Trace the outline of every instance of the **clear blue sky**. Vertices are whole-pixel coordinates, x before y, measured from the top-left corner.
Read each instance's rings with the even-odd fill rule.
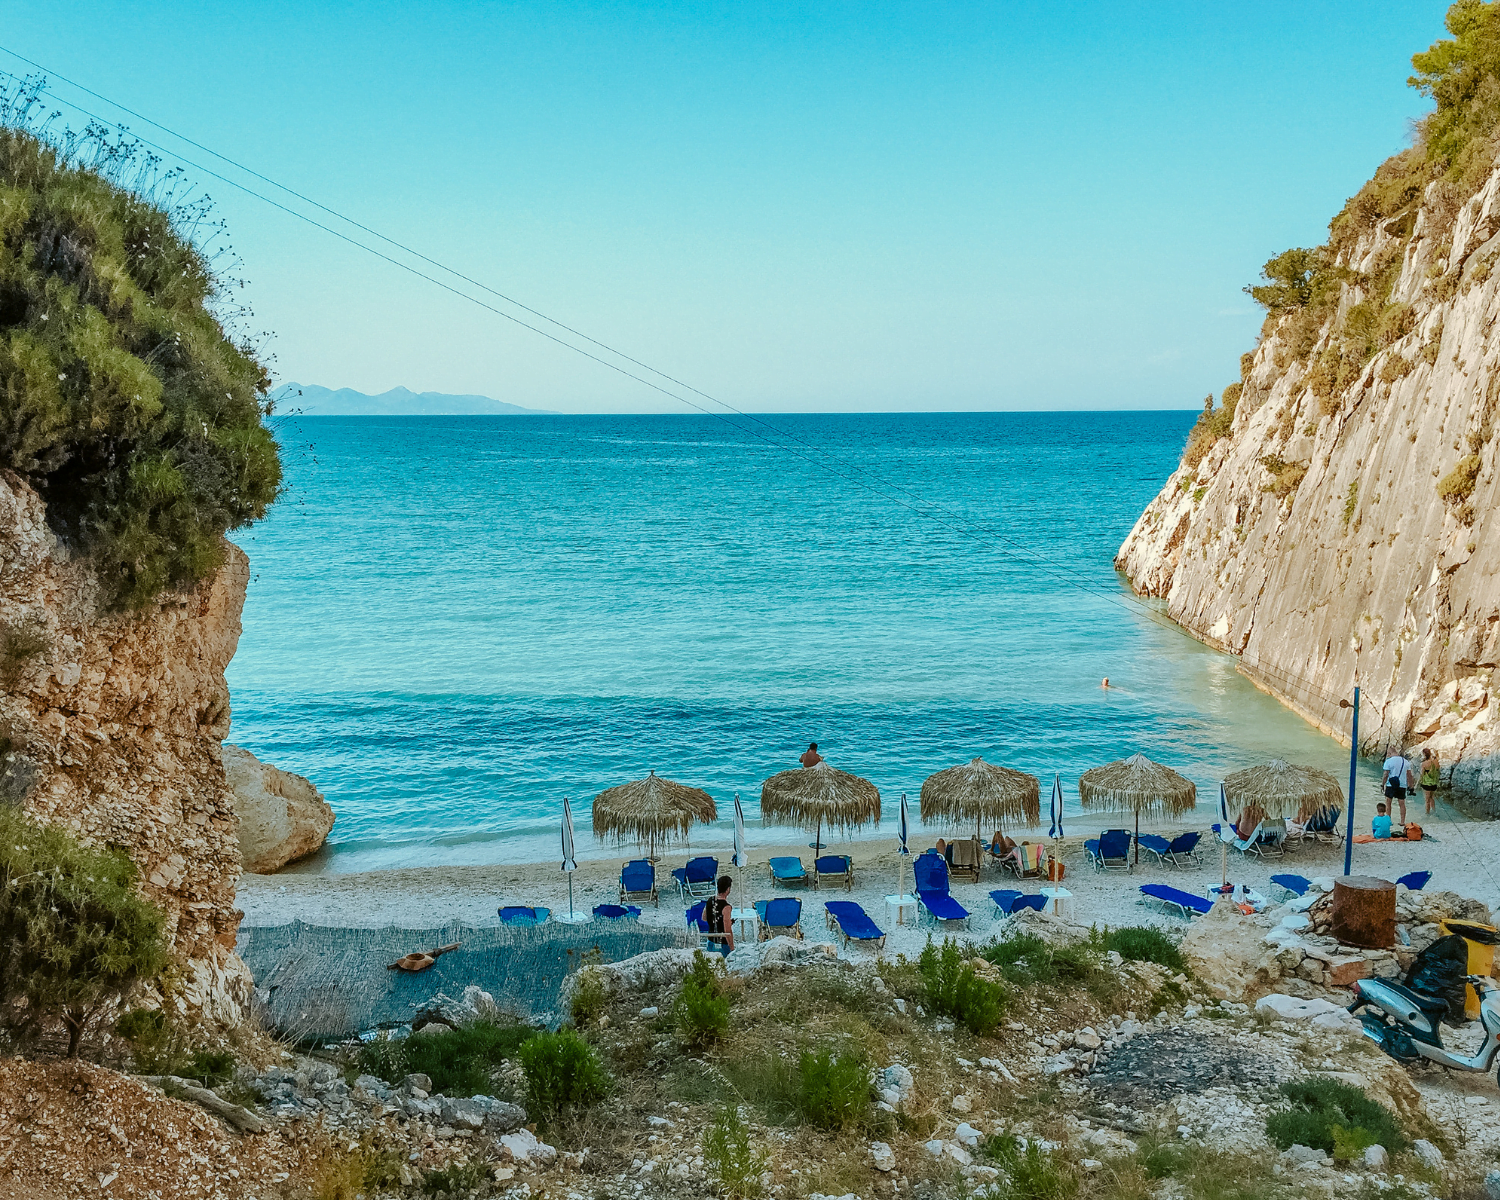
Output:
[[[1233,379],[1260,323],[1242,288],[1273,252],[1324,240],[1327,221],[1384,157],[1402,148],[1426,103],[1405,85],[1411,54],[1442,35],[1443,2],[840,4],[317,3],[68,3],[12,5],[0,42],[743,408],[818,410],[1192,407]],[[561,411],[678,411],[670,402],[209,180],[233,233],[259,326],[273,330],[277,378],[378,392],[393,386],[470,393]]]

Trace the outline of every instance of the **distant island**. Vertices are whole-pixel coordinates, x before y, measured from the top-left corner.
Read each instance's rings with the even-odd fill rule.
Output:
[[[400,385],[380,395],[369,395],[347,388],[334,390],[322,386],[286,383],[271,394],[280,413],[299,412],[305,416],[504,415],[540,414],[548,411],[526,408],[478,395],[453,395],[434,392],[416,393]]]

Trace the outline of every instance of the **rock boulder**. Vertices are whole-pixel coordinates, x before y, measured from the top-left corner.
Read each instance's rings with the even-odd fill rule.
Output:
[[[241,861],[245,870],[257,873],[270,873],[321,848],[334,823],[335,813],[308,779],[260,761],[244,748],[225,743],[222,748],[224,766],[239,819],[238,833]]]

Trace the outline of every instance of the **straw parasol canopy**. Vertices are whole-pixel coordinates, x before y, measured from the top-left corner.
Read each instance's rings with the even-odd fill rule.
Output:
[[[1329,773],[1313,767],[1293,765],[1279,758],[1269,763],[1236,772],[1224,777],[1224,787],[1231,802],[1245,808],[1254,808],[1271,817],[1293,817],[1302,822],[1324,809],[1343,806],[1344,796],[1339,781]]]
[[[717,818],[716,806],[712,797],[704,790],[687,786],[655,775],[653,770],[646,778],[602,791],[592,801],[593,830],[596,837],[612,836],[617,843],[635,840],[654,849],[657,842],[685,836],[693,822],[714,822]]]
[[[761,795],[762,817],[781,823],[815,827],[815,843],[821,842],[821,829],[824,824],[845,832],[880,819],[880,797],[877,787],[867,780],[837,769],[823,761],[813,766],[790,769],[772,776],[764,782]]]
[[[1134,814],[1137,837],[1141,814],[1177,817],[1193,809],[1196,802],[1196,788],[1192,782],[1176,772],[1137,753],[1128,758],[1085,771],[1078,782],[1081,806],[1087,810]]]
[[[920,811],[923,822],[945,820],[955,823],[972,819],[977,827],[983,823],[999,827],[1018,820],[1032,827],[1040,821],[1040,783],[1035,776],[986,762],[977,756],[971,761],[932,774],[921,784]]]

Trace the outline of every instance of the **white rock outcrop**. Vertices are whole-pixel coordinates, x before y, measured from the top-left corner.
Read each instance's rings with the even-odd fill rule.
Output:
[[[269,873],[320,849],[334,825],[335,813],[309,779],[262,762],[246,749],[227,743],[221,748],[225,772],[234,796],[234,806],[239,819],[238,834],[241,861],[246,872]]]
[[[1259,345],[1244,358],[1232,427],[1195,466],[1180,465],[1125,539],[1115,561],[1139,593],[1165,599],[1168,614],[1199,639],[1240,657],[1249,678],[1337,737],[1349,738],[1348,714],[1337,703],[1362,686],[1361,749],[1380,753],[1388,742],[1435,749],[1454,789],[1500,815],[1500,695],[1493,683],[1500,656],[1500,524],[1490,518],[1500,504],[1500,476],[1496,463],[1500,409],[1500,260],[1500,171],[1466,200],[1442,183],[1429,184],[1409,210],[1366,222],[1339,243],[1336,268],[1344,273],[1337,314],[1316,330],[1298,312],[1267,320]],[[1349,329],[1368,329],[1370,355],[1343,385],[1328,382]]]

